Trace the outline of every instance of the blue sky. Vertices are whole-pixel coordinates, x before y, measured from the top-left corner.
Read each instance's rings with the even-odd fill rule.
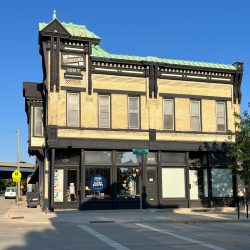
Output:
[[[0,19],[1,27],[0,50],[1,59],[0,64],[1,75],[0,82],[1,89],[0,94],[0,112],[1,116],[0,129],[0,161],[16,161],[16,129],[20,128],[20,161],[34,162],[34,158],[28,156],[27,149],[28,132],[22,92],[22,81],[42,82],[42,66],[38,48],[38,22],[47,22],[51,20],[53,8],[57,10],[57,18],[61,21],[83,24],[102,38],[101,44],[104,49],[113,53],[147,56],[156,56],[165,58],[189,60],[231,64],[237,61],[244,61],[244,73],[242,85],[243,98],[242,103],[242,110],[247,110],[247,104],[250,100],[250,89],[249,85],[250,75],[250,0],[203,0],[177,0],[173,1],[167,0],[133,0],[119,1],[115,0],[97,1],[87,1],[83,0],[73,1],[55,1],[51,0],[35,1],[27,1],[11,0],[1,2],[1,12]]]

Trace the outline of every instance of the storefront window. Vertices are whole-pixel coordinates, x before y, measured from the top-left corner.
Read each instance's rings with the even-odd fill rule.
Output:
[[[141,157],[140,155],[136,155],[132,153],[134,152],[117,152],[116,157],[116,163],[121,164],[127,165],[134,164],[139,164],[137,163],[141,162]]]
[[[184,153],[167,152],[163,152],[162,155],[162,162],[165,163],[180,163],[185,164],[186,160],[186,154]]]
[[[108,151],[85,151],[85,164],[111,164],[112,162],[112,152]]]
[[[110,199],[111,197],[111,181],[110,176],[111,176],[110,172],[110,168],[86,168],[85,173],[85,184],[86,182],[85,191],[85,196],[86,198],[97,199]]]
[[[117,168],[117,189],[118,187],[117,193],[117,197],[118,199],[135,198],[139,198],[140,194],[139,187],[139,177],[137,173],[136,172],[136,168]]]
[[[162,197],[165,198],[185,198],[185,180],[184,176],[185,176],[184,168],[163,168],[162,171]]]
[[[54,202],[63,202],[64,192],[64,185],[63,187],[64,181],[64,170],[62,169],[55,169],[54,172]]]
[[[232,175],[232,173],[230,169],[213,168],[211,172],[212,178],[212,193],[213,197],[232,197],[233,195]]]

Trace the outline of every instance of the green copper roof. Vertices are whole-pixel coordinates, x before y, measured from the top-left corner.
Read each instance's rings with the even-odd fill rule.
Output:
[[[226,64],[211,63],[182,60],[178,60],[166,59],[155,57],[149,56],[145,57],[137,56],[122,55],[118,54],[113,54],[109,53],[101,48],[99,45],[93,45],[92,48],[92,56],[97,57],[103,58],[118,59],[136,61],[142,61],[155,62],[171,64],[178,65],[192,66],[208,68],[225,69],[231,70],[235,70],[237,69],[234,65]]]
[[[81,37],[88,38],[101,39],[101,38],[92,32],[87,29],[86,26],[82,25],[77,25],[72,23],[68,23],[62,22],[61,23],[66,30],[71,34],[71,36]],[[50,23],[41,22],[43,23],[39,23],[39,31],[40,31],[48,25]]]

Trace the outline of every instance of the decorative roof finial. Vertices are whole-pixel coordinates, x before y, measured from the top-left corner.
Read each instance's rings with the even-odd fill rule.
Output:
[[[54,19],[52,20],[56,19],[56,10],[54,8],[53,13],[52,19]]]

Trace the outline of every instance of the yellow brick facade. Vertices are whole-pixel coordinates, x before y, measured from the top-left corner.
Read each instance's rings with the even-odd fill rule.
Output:
[[[112,128],[115,129],[128,129],[128,99],[126,95],[118,94],[113,94],[112,96],[111,94],[112,112],[111,110],[112,120]]]
[[[158,79],[158,83],[159,93],[168,93],[177,94],[194,95],[201,96],[222,97],[227,97],[232,98],[232,86],[231,84],[227,84],[213,83],[202,82],[184,81],[176,80]]]
[[[176,124],[175,124],[177,132],[178,131],[189,131],[190,129],[190,123],[189,110],[190,108],[189,99],[180,98],[176,98],[175,101],[175,108],[176,120],[175,118]]]
[[[135,91],[141,91],[146,92],[147,87],[147,83],[146,78],[135,77],[117,76],[98,74],[93,74],[92,77],[93,85],[93,89],[99,89],[116,90]]]
[[[48,96],[48,125],[66,126],[66,91],[60,91],[59,93],[55,92],[50,92]]]
[[[126,92],[137,91],[145,94],[140,95],[140,126],[141,130],[155,129],[157,131],[164,131],[163,124],[163,97],[160,95],[177,95],[174,99],[175,105],[175,128],[176,132],[186,132],[190,131],[190,99],[188,96],[197,96],[201,101],[201,109],[202,133],[216,133],[216,97],[223,97],[229,99],[226,101],[227,113],[227,125],[228,129],[233,131],[235,121],[233,113],[239,111],[239,105],[232,104],[232,85],[186,81],[166,80],[158,79],[159,94],[157,98],[149,98],[148,87],[148,78],[117,76],[97,74],[92,76],[92,86],[95,91],[90,95],[86,92],[80,92],[80,128],[98,128],[98,90],[124,91],[124,93],[111,93],[111,129],[128,130],[128,95]],[[48,99],[48,125],[66,126],[66,97],[67,93],[64,89],[57,92],[49,92]],[[168,134],[160,133],[157,138],[163,140],[210,140],[207,138],[194,136],[192,135],[188,137],[181,133],[176,133],[171,136]],[[69,80],[70,86],[64,79],[62,86],[79,87],[87,87],[86,78],[82,81],[74,80]],[[133,135],[132,139],[140,139],[144,137],[137,132],[130,132],[129,135]],[[118,139],[126,138],[118,130],[111,133]],[[227,141],[226,137],[221,136],[215,140]],[[71,134],[73,137],[81,135],[75,130]],[[110,138],[110,136],[106,131],[101,138]],[[178,95],[187,95],[183,97],[179,97]],[[67,136],[64,133],[59,136]],[[61,73],[61,80],[63,77],[63,73]],[[88,132],[86,135],[91,136]]]

